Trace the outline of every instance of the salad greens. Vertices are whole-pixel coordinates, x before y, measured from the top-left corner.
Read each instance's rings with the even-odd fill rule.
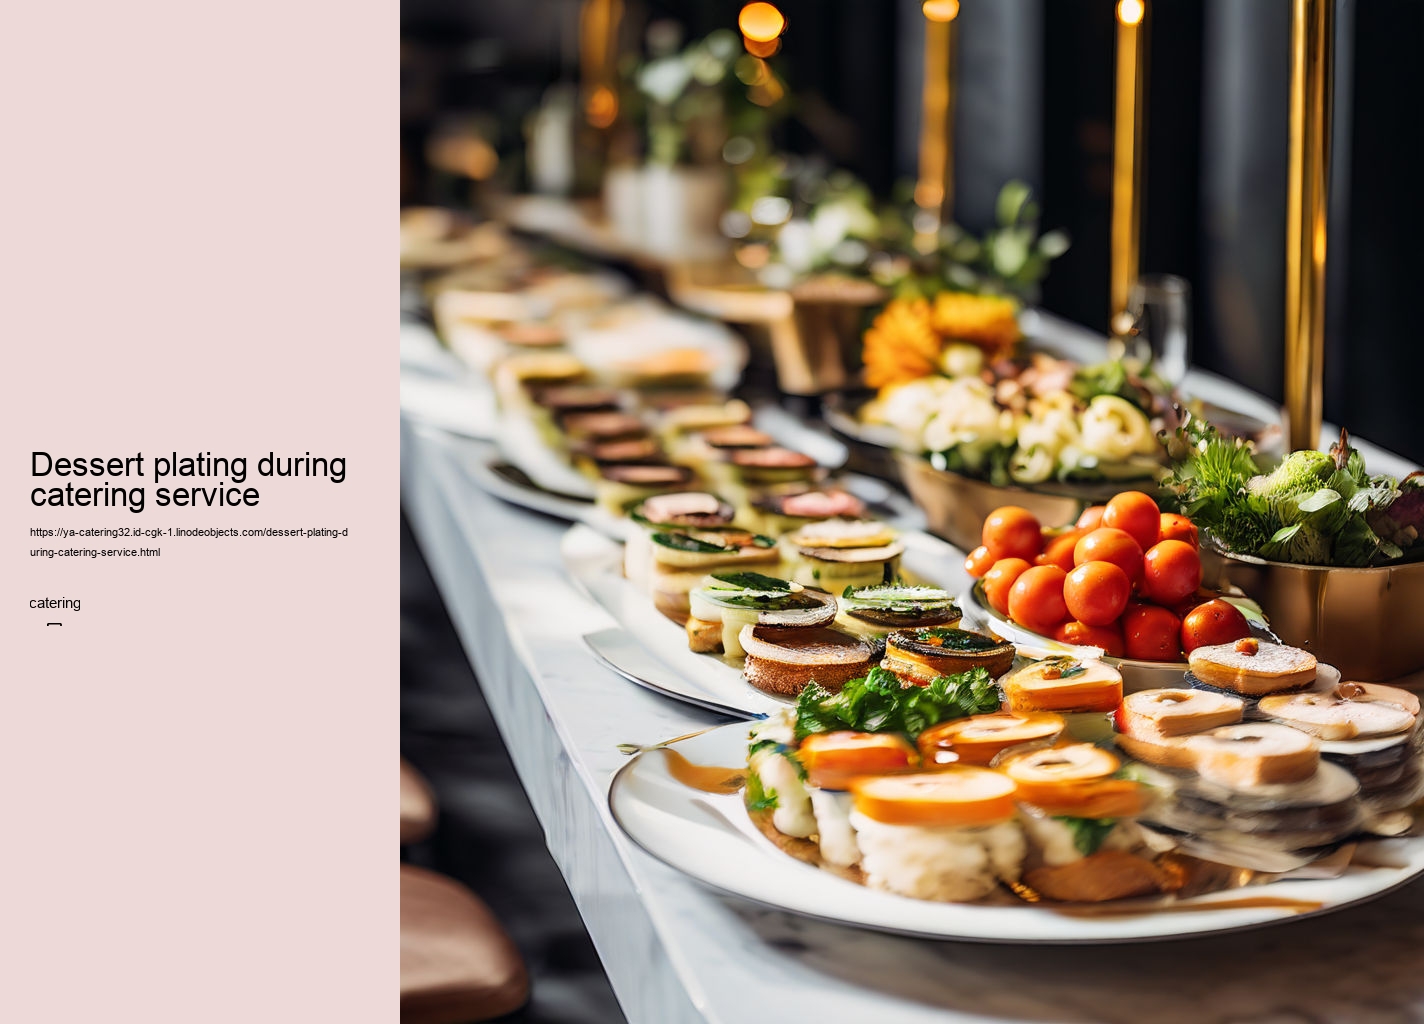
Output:
[[[875,666],[865,677],[846,682],[839,694],[833,694],[813,681],[804,688],[797,700],[795,734],[798,741],[813,734],[846,730],[869,732],[901,732],[913,739],[926,728],[945,720],[995,711],[999,708],[1000,700],[998,689],[987,671],[981,667],[964,673],[939,677],[926,687],[907,686],[892,672]]]
[[[1055,820],[1060,822],[1072,833],[1075,848],[1086,857],[1096,853],[1117,823],[1117,819],[1095,819],[1064,816],[1055,816]]]
[[[712,578],[721,583],[728,584],[728,587],[714,589],[740,589],[765,592],[776,591],[792,591],[792,584],[785,580],[754,572],[719,571],[711,573]]]
[[[756,811],[775,810],[778,806],[778,798],[775,788],[765,787],[759,775],[752,771],[747,777],[745,802],[749,811]]]
[[[1418,535],[1424,530],[1424,475],[1414,473],[1400,482],[1389,476],[1367,474],[1362,454],[1350,445],[1346,431],[1328,452],[1294,451],[1269,473],[1261,473],[1247,441],[1223,438],[1211,425],[1190,415],[1172,435],[1161,437],[1175,466],[1162,485],[1182,510],[1228,551],[1282,562],[1349,567],[1385,564],[1424,554]]]

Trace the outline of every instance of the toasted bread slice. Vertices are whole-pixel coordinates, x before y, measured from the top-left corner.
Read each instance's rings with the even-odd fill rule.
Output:
[[[1116,745],[1122,752],[1136,761],[1167,768],[1190,770],[1195,768],[1195,755],[1187,746],[1187,737],[1173,737],[1141,738],[1120,732],[1115,738]]]
[[[896,542],[897,532],[885,523],[868,520],[829,519],[806,525],[789,537],[790,542],[800,549],[842,549],[881,548],[891,546]]]
[[[1299,782],[1311,778],[1319,766],[1319,745],[1312,737],[1288,727],[1271,723],[1248,723],[1223,727],[1186,738],[1185,744],[1194,756],[1195,770],[1205,779],[1231,788]]]
[[[1317,659],[1306,651],[1278,644],[1239,641],[1234,643],[1200,647],[1189,653],[1190,671],[1203,683],[1245,695],[1256,696],[1294,690],[1308,685],[1316,679]]]
[[[719,621],[711,621],[689,616],[685,625],[691,652],[710,653],[721,651],[723,646],[723,624]]]
[[[1150,740],[1179,736],[1237,723],[1242,719],[1244,704],[1239,698],[1207,691],[1181,688],[1164,688],[1136,692],[1125,696],[1117,714],[1116,724],[1119,731],[1135,738]]]
[[[1023,879],[1027,885],[1049,900],[1077,903],[1094,903],[1172,891],[1180,887],[1181,882],[1173,873],[1138,855],[1115,849],[1106,849],[1064,865],[1039,867],[1028,872]]]
[[[865,675],[871,665],[874,650],[864,640],[825,626],[798,628],[747,625],[743,627],[740,640],[746,653],[744,676],[746,682],[757,689],[777,695],[796,696],[811,680],[836,693],[846,681]]]
[[[1418,695],[1410,691],[1395,687],[1375,683],[1343,681],[1336,687],[1335,695],[1343,699],[1364,702],[1381,702],[1395,704],[1417,718],[1420,713],[1421,707]]]
[[[1332,694],[1304,693],[1265,697],[1260,701],[1259,710],[1266,717],[1323,739],[1334,740],[1388,736],[1413,730],[1417,718],[1404,708],[1391,702],[1342,699]]]
[[[1029,664],[1007,676],[1002,683],[1009,711],[1098,712],[1112,712],[1122,703],[1122,677],[1115,669],[1099,661],[1085,661],[1064,657],[1057,657]]]

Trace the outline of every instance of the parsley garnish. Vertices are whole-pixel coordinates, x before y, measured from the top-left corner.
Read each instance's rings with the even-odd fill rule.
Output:
[[[752,772],[748,774],[746,786],[746,805],[749,811],[758,811],[775,810],[778,806],[777,794],[774,788],[765,788],[758,773]]]
[[[1117,819],[1093,819],[1064,816],[1055,816],[1055,820],[1062,822],[1072,833],[1075,847],[1085,856],[1090,856],[1097,851],[1117,823]]]
[[[913,739],[926,728],[943,721],[998,710],[1000,703],[999,692],[988,672],[981,667],[964,673],[939,677],[927,686],[907,686],[892,672],[876,666],[865,677],[847,682],[839,694],[833,694],[812,681],[798,697],[795,733],[798,740],[812,734],[844,730],[871,732],[901,732]]]

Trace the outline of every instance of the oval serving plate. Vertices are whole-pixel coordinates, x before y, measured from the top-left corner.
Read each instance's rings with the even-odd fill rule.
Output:
[[[1118,944],[1251,929],[1322,914],[1376,898],[1424,873],[1424,838],[1380,841],[1383,855],[1371,859],[1389,866],[1350,866],[1336,877],[1283,879],[1186,899],[1161,898],[1094,905],[932,903],[871,889],[791,857],[762,835],[743,807],[742,794],[714,795],[685,786],[670,773],[668,757],[655,747],[639,754],[614,776],[608,798],[613,817],[631,840],[649,854],[712,888],[791,913],[857,927],[929,938],[1012,944]],[[735,723],[668,745],[694,764],[744,770],[748,726]]]
[[[1057,641],[1034,632],[1010,620],[991,607],[983,595],[981,582],[976,581],[959,597],[959,604],[966,618],[1022,648],[1086,657],[1099,657],[1122,674],[1125,692],[1182,685],[1182,677],[1189,667],[1186,662],[1155,662],[1102,655],[1099,648],[1080,648]],[[1320,689],[1333,689],[1341,680],[1341,673],[1331,665],[1320,663],[1317,668],[1317,684]],[[1263,639],[1274,639],[1263,618],[1253,609],[1239,605],[1255,632]]]
[[[698,654],[689,649],[685,630],[658,612],[649,595],[623,576],[623,545],[588,524],[577,524],[566,533],[560,543],[564,564],[575,584],[614,617],[620,629],[587,635],[584,641],[606,665],[634,683],[679,700],[748,718],[761,717],[793,702],[758,691],[743,680],[741,669],[713,654]],[[935,537],[910,531],[900,535],[905,544],[904,569],[922,578],[938,581],[952,594],[964,572],[954,551]]]

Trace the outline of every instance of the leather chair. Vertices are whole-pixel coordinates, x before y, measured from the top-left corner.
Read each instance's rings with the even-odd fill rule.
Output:
[[[402,1024],[457,1024],[494,1019],[512,1012],[527,1002],[530,982],[522,958],[487,906],[469,891],[452,880],[411,865],[401,865],[401,941],[400,986]]]
[[[437,809],[432,790],[426,781],[415,769],[402,759],[400,763],[400,845],[405,846],[420,842],[429,836],[433,830],[437,815]]]
[[[486,905],[468,889],[453,880],[408,863],[400,866],[401,925],[400,990],[402,1024],[465,1024],[501,1017],[514,1011],[527,1001],[530,983],[521,955]],[[429,784],[403,760],[401,764],[401,846],[423,839],[432,832],[437,812]]]

